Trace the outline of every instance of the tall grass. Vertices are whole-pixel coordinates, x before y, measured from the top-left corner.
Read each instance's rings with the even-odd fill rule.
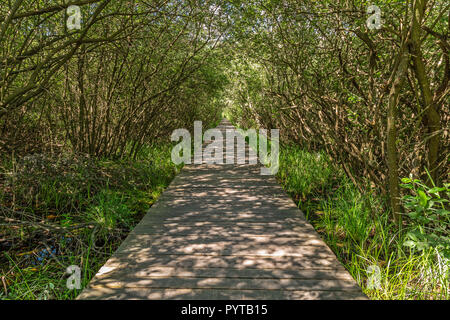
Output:
[[[405,246],[408,227],[400,231],[392,221],[384,199],[368,186],[363,186],[363,192],[354,186],[344,173],[323,153],[309,153],[295,146],[283,146],[280,151],[280,167],[277,178],[296,203],[343,264],[371,299],[450,299],[448,261],[434,248],[418,251]],[[374,283],[370,281],[375,278],[380,280]]]

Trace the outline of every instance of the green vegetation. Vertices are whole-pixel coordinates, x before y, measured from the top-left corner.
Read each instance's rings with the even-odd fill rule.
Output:
[[[335,165],[327,155],[321,152],[309,153],[296,146],[282,146],[280,157],[280,168],[277,178],[325,241],[371,299],[450,299],[450,275],[448,249],[450,244],[449,231],[449,211],[444,208],[443,203],[448,202],[450,191],[448,187],[429,189],[417,180],[404,179],[404,188],[410,188],[411,193],[404,196],[404,205],[409,211],[403,230],[399,230],[391,218],[384,199],[377,195],[368,184],[360,191],[350,180],[344,172]],[[368,288],[367,281],[370,274],[370,266],[378,266],[380,273],[380,288]],[[430,199],[435,192],[440,192],[440,198]]]
[[[448,299],[449,238],[450,116],[449,3],[444,0],[379,0],[379,28],[368,22],[377,15],[367,9],[375,2],[364,0],[192,0],[188,1],[96,0],[13,0],[0,4],[0,299],[72,299],[78,292],[65,289],[65,268],[71,264],[82,266],[84,286],[156,199],[178,170],[170,161],[171,133],[178,128],[193,129],[194,121],[202,121],[204,129],[216,126],[222,114],[241,128],[279,129],[282,148],[279,180],[369,296],[375,299]],[[67,25],[69,3],[80,7],[80,29],[70,29]],[[366,287],[369,269],[381,275],[380,289]]]
[[[94,159],[84,156],[68,155],[52,158],[38,154],[22,158],[18,161],[14,158],[3,161],[0,198],[2,202],[0,224],[0,233],[9,240],[1,243],[0,267],[2,278],[2,285],[6,290],[0,293],[2,299],[71,299],[76,297],[79,291],[66,289],[66,268],[70,265],[78,265],[82,270],[82,287],[84,287],[117,248],[127,235],[140,220],[180,168],[175,167],[171,161],[171,143],[144,147],[135,160]]]

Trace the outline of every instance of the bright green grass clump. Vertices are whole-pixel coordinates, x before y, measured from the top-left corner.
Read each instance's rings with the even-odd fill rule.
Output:
[[[408,227],[401,231],[393,224],[383,199],[368,187],[363,188],[363,193],[358,190],[338,167],[323,153],[310,153],[293,146],[282,146],[280,150],[280,167],[277,177],[285,189],[293,198],[342,263],[361,286],[366,294],[373,299],[450,299],[448,262],[434,249],[415,251],[404,245]]]

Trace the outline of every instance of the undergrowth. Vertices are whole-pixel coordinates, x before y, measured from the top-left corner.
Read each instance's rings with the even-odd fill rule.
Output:
[[[85,287],[98,270],[117,248],[130,231],[139,221],[169,183],[179,169],[170,160],[171,144],[145,147],[135,160],[94,159],[83,155],[69,155],[49,156],[42,154],[35,154],[18,159],[14,157],[2,159],[0,182],[0,299],[74,299],[81,290],[69,290],[66,285],[68,276],[65,269],[72,264],[81,268],[81,288]]]
[[[293,146],[283,146],[280,150],[280,167],[277,178],[335,254],[371,299],[450,299],[449,264],[448,256],[450,228],[448,206],[449,186],[438,188],[428,188],[418,180],[403,178],[404,198],[404,224],[401,231],[392,220],[384,199],[380,196],[368,185],[359,190],[335,164],[323,153],[310,153]]]

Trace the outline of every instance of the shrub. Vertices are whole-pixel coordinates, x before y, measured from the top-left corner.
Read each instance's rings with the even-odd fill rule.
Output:
[[[450,259],[450,213],[448,206],[450,191],[450,184],[446,184],[442,187],[434,187],[430,188],[417,179],[403,178],[401,186],[410,190],[410,194],[403,196],[403,204],[410,222],[407,228],[406,240],[404,241],[403,245],[419,251],[424,251],[433,248],[446,259]]]

